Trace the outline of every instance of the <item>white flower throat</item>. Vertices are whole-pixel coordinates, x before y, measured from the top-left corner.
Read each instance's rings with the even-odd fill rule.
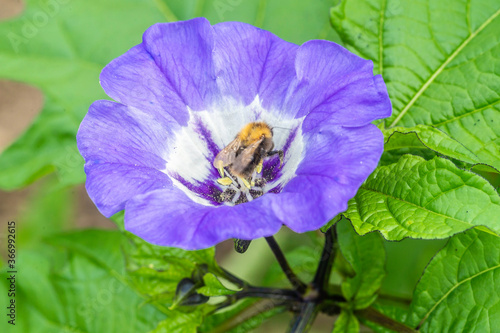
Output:
[[[304,146],[301,129],[302,119],[284,119],[279,112],[271,112],[263,109],[257,96],[252,103],[246,106],[236,101],[226,101],[212,110],[198,111],[189,110],[190,118],[188,125],[178,131],[171,147],[164,157],[168,163],[163,171],[172,179],[175,185],[184,191],[193,201],[206,205],[236,204],[250,201],[268,192],[279,193],[287,182],[295,176],[295,172],[302,158]],[[227,148],[237,148],[232,156],[222,152]],[[238,138],[245,140],[242,145],[237,143]],[[273,126],[280,126],[273,131]],[[235,160],[236,155],[240,156]]]

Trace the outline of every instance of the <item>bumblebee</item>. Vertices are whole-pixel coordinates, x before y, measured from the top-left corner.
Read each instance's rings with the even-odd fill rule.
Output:
[[[237,186],[242,183],[247,189],[251,189],[255,184],[255,180],[256,174],[261,173],[263,165],[263,161],[266,157],[279,154],[281,166],[283,162],[284,154],[282,150],[274,150],[273,135],[272,129],[266,122],[251,122],[245,126],[227,146],[218,153],[214,160],[213,165],[218,170],[221,177],[217,180],[219,184],[226,186],[234,184]],[[236,177],[236,181],[233,177]]]

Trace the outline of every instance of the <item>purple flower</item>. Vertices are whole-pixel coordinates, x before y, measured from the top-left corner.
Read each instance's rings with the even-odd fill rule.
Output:
[[[87,191],[101,213],[108,217],[125,208],[125,229],[153,244],[200,250],[229,238],[250,239],[273,235],[283,224],[297,232],[315,230],[346,209],[348,201],[376,166],[383,149],[383,138],[380,131],[369,122],[391,115],[391,105],[382,77],[372,73],[372,62],[359,58],[335,43],[319,40],[309,41],[300,46],[286,42],[268,32],[243,23],[227,22],[212,26],[205,18],[197,18],[189,21],[157,24],[145,31],[142,43],[134,47],[105,67],[99,80],[107,94],[117,102],[101,100],[93,103],[81,125],[77,137],[78,147],[86,162]],[[283,165],[278,154],[265,157],[261,173],[252,172],[254,182],[249,189],[235,178],[231,185],[221,185],[217,180],[222,177],[213,165],[216,155],[229,144],[246,124],[264,120],[273,130],[274,149],[283,151]]]

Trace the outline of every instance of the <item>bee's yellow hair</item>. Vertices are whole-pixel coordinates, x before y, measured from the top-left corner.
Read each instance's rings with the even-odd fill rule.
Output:
[[[238,135],[238,137],[242,142],[242,146],[248,146],[252,143],[259,140],[263,136],[266,138],[272,138],[272,131],[269,125],[264,122],[253,122],[248,124],[242,129]]]

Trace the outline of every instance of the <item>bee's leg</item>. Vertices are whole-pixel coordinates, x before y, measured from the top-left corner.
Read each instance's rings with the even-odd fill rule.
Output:
[[[284,158],[284,152],[281,150],[274,150],[276,151],[271,151],[267,153],[267,156],[271,156],[277,154],[279,154],[280,164],[280,168],[283,164]]]

